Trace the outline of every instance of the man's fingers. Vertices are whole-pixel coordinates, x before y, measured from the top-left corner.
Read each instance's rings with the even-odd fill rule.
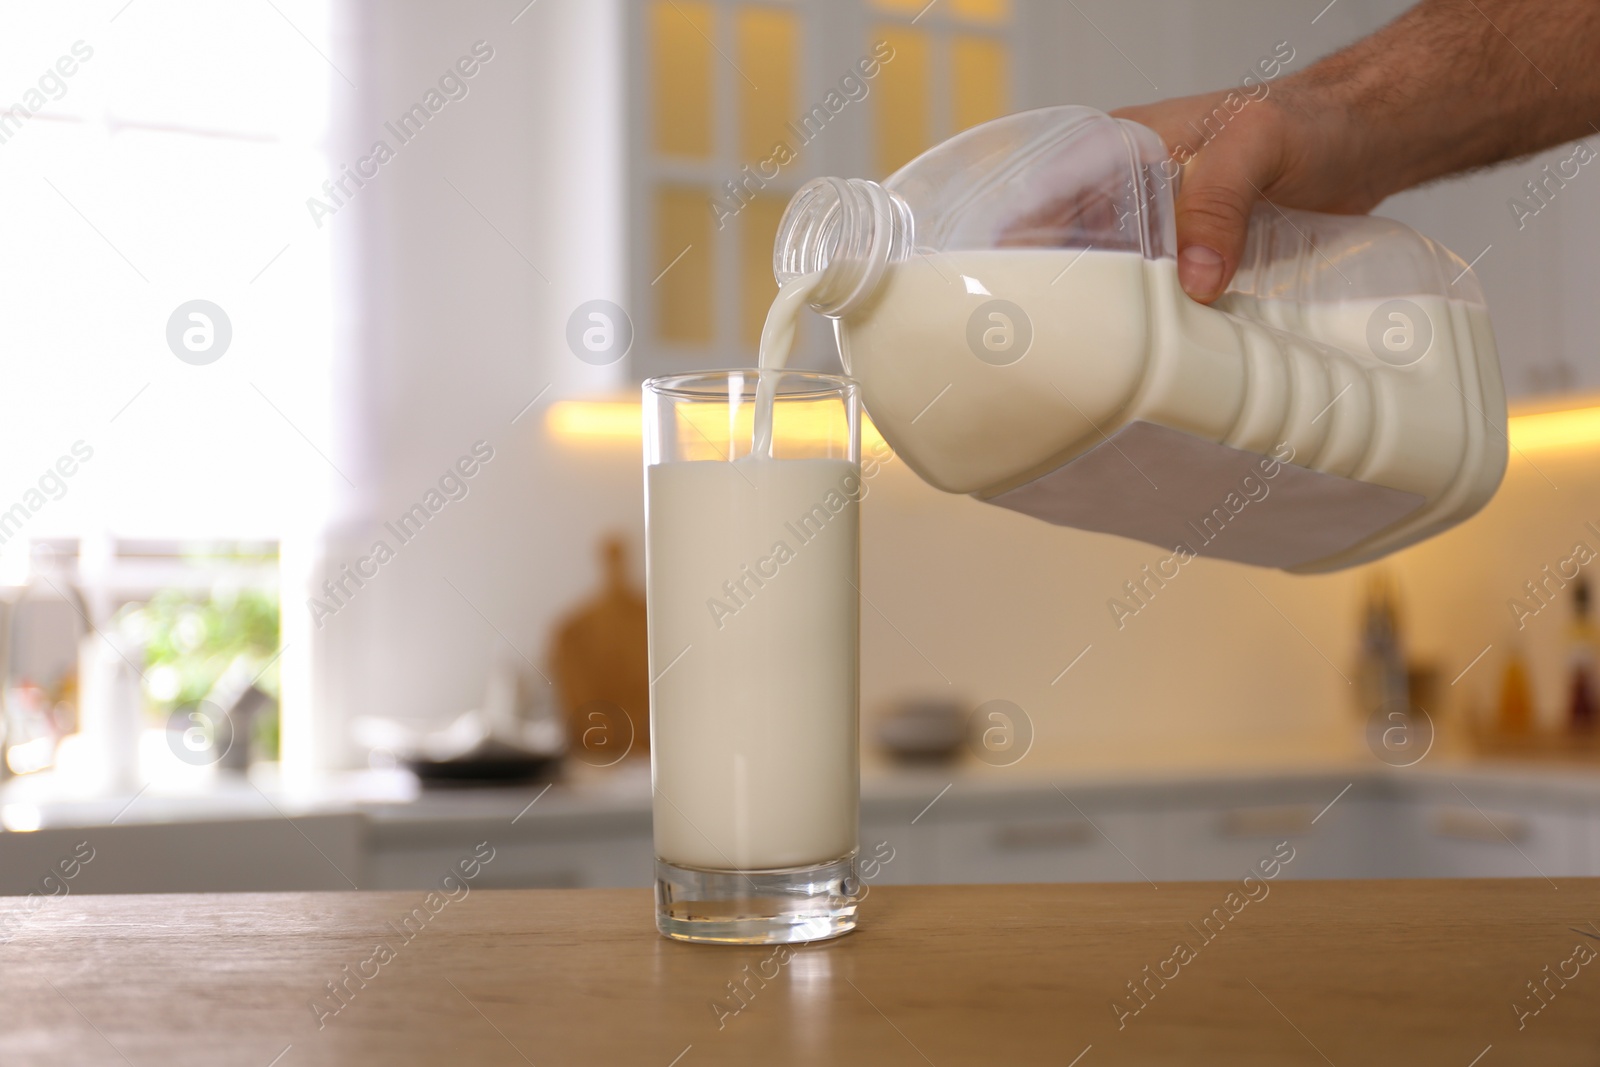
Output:
[[[1231,162],[1205,167],[1205,161],[1197,157],[1185,172],[1177,203],[1178,268],[1180,284],[1191,298],[1207,304],[1221,295],[1242,257],[1251,209],[1258,198],[1249,176]]]
[[[1241,262],[1251,211],[1266,190],[1272,189],[1283,165],[1285,131],[1275,112],[1263,101],[1235,114],[1224,126],[1205,125],[1218,113],[1220,96],[1209,94],[1120,110],[1114,114],[1152,127],[1184,165],[1176,206],[1179,280],[1187,295],[1207,304],[1221,295]],[[1200,128],[1207,131],[1203,137],[1195,134]]]

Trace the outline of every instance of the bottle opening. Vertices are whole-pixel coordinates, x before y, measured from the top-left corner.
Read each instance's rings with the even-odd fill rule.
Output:
[[[901,198],[877,182],[827,177],[811,180],[794,195],[780,223],[774,247],[774,273],[780,285],[800,276],[821,275],[811,297],[811,307],[824,315],[841,316],[865,300],[876,288],[889,264],[908,258],[913,243],[913,224],[910,209]]]

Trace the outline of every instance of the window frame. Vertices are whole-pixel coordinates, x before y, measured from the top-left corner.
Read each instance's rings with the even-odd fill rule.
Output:
[[[713,8],[712,153],[704,161],[665,157],[655,151],[650,24],[651,0],[626,0],[626,103],[628,312],[633,321],[635,341],[629,357],[631,379],[707,368],[752,366],[757,356],[753,346],[741,339],[740,218],[711,230],[712,340],[706,345],[669,342],[661,338],[653,288],[658,273],[656,191],[665,183],[714,191],[741,174],[738,113],[740,75],[728,57],[736,56],[735,10],[743,6],[791,10],[799,21],[798,108],[803,111],[817,101],[870,50],[874,25],[913,25],[931,35],[930,124],[933,145],[954,134],[950,93],[952,37],[957,33],[993,37],[1007,46],[1007,106],[1012,111],[1044,104],[1039,63],[1030,58],[1030,28],[1040,25],[1043,0],[1013,0],[1010,23],[989,23],[958,18],[939,0],[918,15],[876,8],[871,0],[703,0]],[[787,198],[809,179],[823,175],[887,177],[876,173],[874,134],[878,119],[878,94],[872,93],[843,113],[763,190],[769,195]],[[795,361],[796,365],[837,366],[829,330],[805,329]]]

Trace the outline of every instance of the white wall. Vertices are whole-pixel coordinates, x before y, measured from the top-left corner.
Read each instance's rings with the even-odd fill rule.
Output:
[[[1396,557],[1397,570],[1418,655],[1439,663],[1447,686],[1445,715],[1493,716],[1509,650],[1518,646],[1528,665],[1536,709],[1545,724],[1554,728],[1564,722],[1569,681],[1568,631],[1573,615],[1571,588],[1552,581],[1553,602],[1544,607],[1527,595],[1525,582],[1545,583],[1545,566],[1557,573],[1580,542],[1592,553],[1600,552],[1600,539],[1588,525],[1600,526],[1600,465],[1592,449],[1513,454],[1505,482],[1491,503],[1468,523]],[[1594,563],[1582,567],[1593,592],[1598,586]],[[1537,612],[1530,615],[1511,610],[1514,598]]]
[[[619,10],[610,2],[524,4],[481,0],[442,4],[350,0],[348,53],[368,59],[352,76],[351,112],[331,158],[354,161],[379,137],[397,143],[382,127],[402,114],[480,39],[494,49],[462,99],[450,102],[326,224],[344,229],[368,281],[359,298],[359,349],[339,381],[341,407],[360,413],[340,462],[356,485],[348,512],[328,543],[323,569],[331,573],[369,551],[375,537],[399,544],[380,524],[413,506],[478,439],[491,444],[495,456],[469,484],[468,496],[447,506],[336,613],[308,631],[316,651],[320,763],[339,764],[344,721],[371,713],[412,721],[444,721],[476,703],[500,634],[535,663],[552,615],[597,581],[591,548],[602,531],[617,528],[640,542],[639,462],[609,464],[553,457],[541,434],[542,413],[558,397],[618,389],[619,371],[583,364],[566,349],[565,322],[576,305],[593,298],[622,299]],[[308,612],[305,604],[286,603],[285,612]],[[539,403],[511,422],[543,390]]]
[[[1199,746],[1218,759],[1245,760],[1262,747],[1327,753],[1352,729],[1352,698],[1340,672],[1351,674],[1359,587],[1351,574],[1301,578],[1220,561],[1195,560],[1120,628],[1107,603],[1167,553],[1139,543],[1054,526],[986,504],[933,490],[897,463],[878,476],[863,507],[863,690],[864,710],[870,720],[889,701],[911,694],[957,696],[972,704],[1003,697],[1020,705],[1034,723],[1041,757],[1074,762],[1090,751],[1108,759],[1164,758]],[[1092,647],[1064,677],[1060,674],[1088,645]]]

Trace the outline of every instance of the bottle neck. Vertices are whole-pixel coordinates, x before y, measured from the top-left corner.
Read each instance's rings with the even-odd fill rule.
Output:
[[[800,276],[817,275],[818,280],[810,295],[810,307],[822,314],[839,318],[870,300],[890,264],[908,259],[915,242],[911,210],[902,198],[875,181],[826,177],[811,180],[794,195],[780,223],[774,249],[774,271],[780,285]]]

